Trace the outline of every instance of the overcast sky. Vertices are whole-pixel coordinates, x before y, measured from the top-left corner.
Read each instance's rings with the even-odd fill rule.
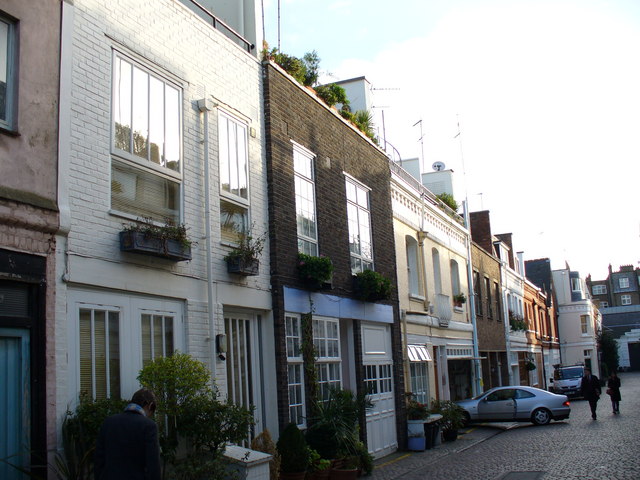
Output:
[[[376,120],[384,109],[386,138],[406,158],[424,156],[424,169],[429,172],[434,161],[443,162],[456,173],[458,203],[467,195],[471,211],[490,209],[493,234],[513,232],[514,250],[524,252],[525,259],[550,257],[553,268],[562,268],[567,261],[572,270],[603,280],[610,262],[615,270],[623,264],[639,265],[640,252],[640,0],[552,0],[340,0],[321,2],[306,0],[280,0],[280,45],[283,52],[298,56],[315,49],[319,53],[324,81],[364,76],[373,84]],[[264,0],[266,37],[271,47],[278,47],[277,0]],[[423,143],[421,148],[419,126],[412,126],[422,119]],[[460,123],[461,142],[455,137]]]

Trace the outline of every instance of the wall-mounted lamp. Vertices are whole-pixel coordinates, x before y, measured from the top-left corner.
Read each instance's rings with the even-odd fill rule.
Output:
[[[227,338],[226,334],[219,334],[217,335],[216,336],[216,350],[218,354],[218,358],[223,361],[226,360],[225,354],[227,351]]]

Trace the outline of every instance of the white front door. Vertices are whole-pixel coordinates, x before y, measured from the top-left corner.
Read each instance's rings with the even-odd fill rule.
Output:
[[[363,363],[365,370],[365,390],[374,406],[366,411],[367,444],[369,452],[377,459],[397,450],[396,420],[393,381],[393,362],[391,354],[391,335],[389,325],[380,324],[362,323]]]

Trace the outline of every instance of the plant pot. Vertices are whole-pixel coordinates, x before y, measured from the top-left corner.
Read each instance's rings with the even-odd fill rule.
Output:
[[[308,472],[306,475],[305,480],[328,480],[330,477],[331,470],[330,469],[326,469],[324,470],[312,472]]]
[[[425,433],[424,426],[425,420],[419,419],[421,420],[407,420],[407,431],[409,437],[424,437]]]
[[[442,435],[444,441],[455,441],[457,438],[458,434],[458,430],[456,429],[446,429],[448,430],[443,430]]]
[[[252,259],[248,261],[246,259],[239,257],[231,258],[226,260],[228,273],[230,273],[247,276],[253,276],[258,275],[259,271],[259,260],[255,259]]]
[[[175,261],[191,260],[191,247],[173,239],[162,238],[136,231],[129,230],[119,232],[120,244],[120,251],[134,253],[164,258]]]
[[[302,471],[304,472],[280,472],[280,480],[305,480],[306,472],[307,471]]]
[[[358,478],[359,470],[356,468],[352,469],[331,469],[330,476],[329,475],[330,480],[354,480]]]
[[[426,448],[426,440],[424,436],[420,437],[416,436],[412,437],[408,437],[408,450],[413,451],[424,451]]]

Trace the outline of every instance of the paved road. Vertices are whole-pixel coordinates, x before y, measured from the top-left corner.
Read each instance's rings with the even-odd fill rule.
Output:
[[[378,461],[371,480],[431,480],[531,480],[640,479],[640,372],[620,374],[622,380],[620,415],[613,416],[608,396],[604,394],[598,406],[598,420],[591,419],[588,403],[582,400],[572,400],[571,419],[541,427],[520,423],[479,426],[464,432],[455,442],[445,443],[433,449],[418,453],[401,452]]]

